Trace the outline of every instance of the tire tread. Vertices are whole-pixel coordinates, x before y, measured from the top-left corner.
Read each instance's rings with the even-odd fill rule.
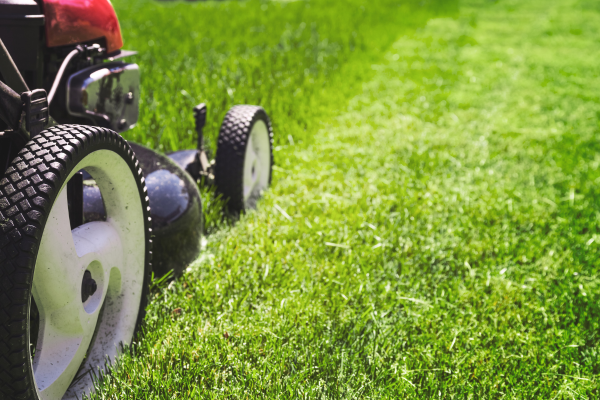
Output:
[[[144,211],[146,238],[146,265],[142,298],[137,324],[138,329],[143,319],[147,301],[151,267],[151,252],[149,204],[145,191],[144,179],[137,165],[137,160],[126,141],[115,132],[105,128],[75,125],[59,125],[44,130],[24,146],[0,180],[0,383],[0,399],[37,399],[31,367],[28,332],[30,296],[37,251],[46,220],[59,189],[70,172],[84,156],[97,149],[110,149],[120,154],[126,161],[136,177]]]
[[[227,202],[227,206],[230,212],[237,214],[245,210],[243,194],[243,173],[245,152],[252,126],[259,120],[263,120],[266,124],[268,129],[271,157],[271,167],[273,163],[272,151],[273,145],[273,130],[269,119],[264,109],[258,106],[246,105],[238,105],[231,108],[226,115],[220,129],[215,160],[215,182],[217,190]]]

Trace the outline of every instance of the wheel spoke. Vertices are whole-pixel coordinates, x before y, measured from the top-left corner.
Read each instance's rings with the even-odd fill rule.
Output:
[[[79,313],[74,307],[65,307],[48,318],[41,318],[40,335],[33,364],[33,369],[37,386],[42,399],[50,399],[61,398],[71,382],[84,358],[88,346],[93,336],[95,323],[81,324],[81,319],[77,318]],[[69,321],[78,328],[79,332],[67,335],[59,323]]]
[[[71,272],[74,264],[78,263],[78,258],[70,226],[67,198],[67,191],[63,190],[55,201],[45,227],[45,231],[52,233],[43,236],[38,255],[38,260],[34,274],[33,289],[33,294],[40,313],[49,314],[53,311],[66,306],[80,297],[80,291],[81,279]]]
[[[121,239],[118,232],[113,225],[111,220],[104,222],[97,221],[85,224],[72,231],[73,236],[78,257],[85,263],[89,264],[95,261],[102,263],[106,278],[110,273],[110,269],[115,267],[119,269],[123,267],[122,262],[123,256]]]
[[[50,234],[44,235],[40,246],[33,284],[33,296],[40,313],[40,326],[33,365],[36,382],[42,399],[62,398],[83,360],[94,334],[99,313],[109,285],[120,285],[120,281],[110,282],[111,270],[122,266],[123,252],[119,235],[110,222],[94,222],[82,225],[71,232],[68,214],[66,190],[63,190],[55,202],[44,230]],[[82,303],[82,280],[87,269],[97,285],[95,292]]]

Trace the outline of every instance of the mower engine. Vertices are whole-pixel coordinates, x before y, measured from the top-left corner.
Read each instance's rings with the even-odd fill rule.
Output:
[[[95,125],[108,127],[115,131],[120,132],[133,128],[137,122],[139,110],[139,91],[140,79],[139,68],[137,64],[129,64],[118,62],[111,62],[91,66],[73,74],[67,79],[66,96],[67,111],[70,116],[90,119]]]
[[[124,50],[118,21],[110,0],[0,0],[0,214],[0,325],[0,359],[0,399],[74,399],[91,390],[95,373],[103,371],[107,357],[112,360],[133,338],[143,320],[151,277],[181,273],[199,254],[203,226],[199,184],[213,184],[228,202],[228,211],[235,214],[254,208],[271,181],[273,133],[268,115],[260,106],[236,105],[226,115],[219,133],[215,159],[210,161],[204,147],[203,132],[207,110],[203,103],[193,109],[199,146],[167,155],[125,140],[119,134],[135,126],[139,116],[140,66],[121,60],[136,53]]]

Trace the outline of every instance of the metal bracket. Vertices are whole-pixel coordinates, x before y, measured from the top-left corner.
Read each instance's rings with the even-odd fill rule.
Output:
[[[206,122],[207,108],[206,104],[202,103],[193,108],[193,113],[195,121],[195,127],[197,135],[197,150],[204,150],[203,133],[203,129]]]
[[[20,144],[26,143],[30,137],[36,135],[48,125],[49,120],[48,101],[45,89],[37,89],[30,91],[25,82],[8,51],[0,38],[0,72],[7,83],[0,82],[0,103],[3,109],[0,115],[2,118],[14,132],[5,136],[10,136]]]
[[[46,91],[43,89],[35,89],[35,90],[27,92],[21,94],[21,98],[23,102],[25,117],[25,127],[32,137],[39,133],[48,125],[49,119],[49,106]]]
[[[209,161],[206,151],[204,147],[203,132],[206,123],[207,109],[206,104],[202,103],[193,108],[193,112],[195,121],[195,127],[197,135],[197,148],[198,152],[197,156],[197,160],[199,164],[199,176],[204,178],[205,183],[212,184],[214,181],[214,160]]]
[[[201,179],[204,178],[204,183],[210,185],[214,184],[214,180],[215,178],[214,173],[214,169],[215,161],[213,160],[209,161],[205,151],[203,150],[198,151],[198,156],[200,167],[199,176],[200,174]]]

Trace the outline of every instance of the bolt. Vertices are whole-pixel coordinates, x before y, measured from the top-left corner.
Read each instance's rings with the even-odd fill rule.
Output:
[[[118,128],[119,130],[123,130],[126,127],[127,123],[126,119],[121,119],[118,124]]]
[[[128,92],[125,97],[125,100],[127,104],[132,104],[133,102],[134,97],[133,92]]]
[[[93,279],[90,271],[86,270],[83,277],[82,283],[81,294],[82,302],[84,302],[97,291],[97,282]]]

